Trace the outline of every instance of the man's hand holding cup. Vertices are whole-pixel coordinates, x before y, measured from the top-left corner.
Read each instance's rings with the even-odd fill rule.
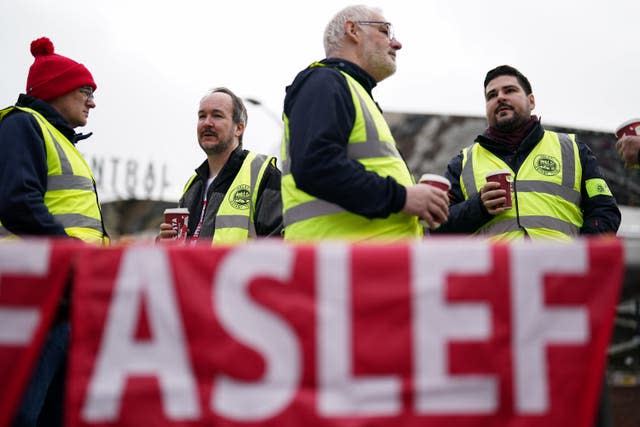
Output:
[[[420,216],[427,227],[433,230],[438,228],[443,223],[447,221],[449,212],[449,200],[448,193],[451,187],[449,180],[441,175],[433,174],[423,174],[419,181],[420,186],[426,184],[425,188],[430,199],[424,211]]]
[[[160,226],[160,231],[157,240],[160,241],[179,241],[184,242],[186,239],[188,231],[188,222],[189,212],[187,208],[169,208],[164,211],[164,222]]]
[[[511,171],[506,169],[490,172],[486,177],[487,181],[480,191],[481,202],[489,214],[494,216],[512,208],[512,180]]]

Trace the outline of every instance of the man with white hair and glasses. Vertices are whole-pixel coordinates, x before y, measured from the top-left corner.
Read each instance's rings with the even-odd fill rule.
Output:
[[[396,55],[403,45],[395,38],[391,23],[386,20],[379,9],[358,5],[345,8],[336,14],[326,27],[324,38],[326,58],[301,71],[287,88],[284,104],[285,135],[281,152],[283,163],[282,187],[284,236],[288,241],[311,241],[320,239],[375,240],[396,240],[422,237],[421,219],[431,226],[446,221],[448,213],[448,195],[443,191],[427,185],[416,184],[398,149],[380,109],[372,96],[373,87],[396,71]]]

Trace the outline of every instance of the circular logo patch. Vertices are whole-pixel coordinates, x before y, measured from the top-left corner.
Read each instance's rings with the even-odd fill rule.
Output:
[[[547,176],[557,175],[560,171],[559,161],[553,157],[548,155],[541,154],[536,156],[534,160],[534,166],[535,170],[544,175]]]
[[[250,195],[251,197],[250,188],[248,185],[243,184],[234,188],[230,194],[229,201],[232,206],[237,209],[244,210],[249,208],[250,204]]]

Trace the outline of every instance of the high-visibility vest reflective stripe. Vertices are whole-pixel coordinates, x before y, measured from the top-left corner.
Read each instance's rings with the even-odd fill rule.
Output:
[[[583,221],[580,205],[581,198],[580,187],[582,172],[577,144],[573,135],[562,134],[546,131],[544,137],[529,154],[513,179],[513,208],[496,216],[475,234],[488,235],[493,240],[511,240],[523,237],[525,233],[530,236],[550,239],[567,240],[577,236]],[[463,164],[460,181],[463,194],[466,200],[476,194],[486,182],[485,177],[487,173],[497,169],[510,169],[506,163],[476,142],[463,150]]]
[[[275,167],[275,158],[260,154],[249,152],[224,197],[216,213],[214,234],[212,240],[212,244],[233,244],[243,242],[250,238],[257,238],[255,227],[255,214],[258,189],[266,170],[271,162]],[[183,193],[187,192],[197,175],[193,175],[185,187]]]
[[[384,219],[369,219],[350,212],[335,204],[314,197],[298,189],[291,173],[288,153],[290,140],[288,117],[284,117],[285,129],[281,151],[281,158],[283,162],[282,190],[283,204],[284,237],[288,240],[315,240],[325,238],[344,238],[353,240],[376,239],[396,240],[396,239],[422,236],[423,231],[416,217],[400,213],[395,213]],[[374,172],[383,177],[391,176],[402,185],[409,186],[415,182],[399,152],[386,122],[373,100],[362,86],[348,74],[341,72],[348,84],[355,108],[356,118],[349,139],[347,150],[348,157],[361,163],[366,170]],[[311,66],[325,66],[322,64],[316,63]]]
[[[102,216],[95,188],[95,182],[91,170],[74,145],[39,113],[33,109],[21,107],[10,107],[0,111],[0,120],[14,109],[19,109],[32,115],[38,123],[42,131],[48,167],[47,187],[44,197],[44,203],[57,222],[63,226],[67,234],[90,243],[102,244],[108,243],[108,238],[104,230]],[[0,234],[10,234],[6,228],[0,226]]]

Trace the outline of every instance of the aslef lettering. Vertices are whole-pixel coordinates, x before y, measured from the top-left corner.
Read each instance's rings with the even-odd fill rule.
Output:
[[[488,339],[491,333],[491,317],[489,304],[483,303],[452,303],[444,300],[448,273],[486,275],[492,267],[490,245],[479,241],[468,242],[450,241],[432,245],[414,245],[412,258],[413,320],[415,383],[416,390],[415,409],[418,414],[430,415],[451,413],[468,414],[493,414],[498,405],[497,377],[487,375],[450,375],[447,368],[448,364],[447,344],[451,341],[479,341]]]
[[[195,420],[202,414],[196,381],[184,329],[206,325],[185,325],[176,300],[171,265],[163,248],[125,248],[105,327],[105,331],[84,404],[83,416],[92,421],[111,421],[116,420],[127,376],[144,375],[157,377],[166,414],[170,419]],[[493,334],[490,301],[458,302],[445,300],[448,275],[486,275],[495,267],[490,245],[468,240],[462,245],[458,242],[417,243],[411,247],[409,262],[411,298],[406,304],[411,316],[413,374],[412,383],[414,411],[417,415],[462,414],[486,415],[496,413],[500,401],[499,374],[451,374],[447,367],[449,342],[484,342]],[[292,403],[300,389],[305,348],[292,328],[281,315],[255,302],[248,293],[248,286],[254,279],[267,277],[283,284],[282,292],[287,292],[296,263],[296,247],[275,242],[260,242],[231,249],[225,254],[211,280],[212,312],[229,336],[263,356],[265,368],[262,378],[252,381],[241,381],[221,373],[216,375],[208,402],[212,413],[236,422],[254,422],[278,416]],[[544,277],[548,274],[582,275],[588,272],[586,243],[545,248],[548,256],[542,257],[532,244],[509,246],[511,260],[510,305],[513,320],[511,326],[514,393],[514,412],[518,414],[542,414],[550,408],[546,349],[549,344],[578,344],[588,341],[587,308],[579,305],[547,306],[544,301]],[[349,296],[353,286],[351,275],[351,246],[339,243],[324,243],[315,247],[316,364],[317,406],[322,417],[363,416],[395,416],[402,410],[401,374],[369,375],[361,371],[355,376],[352,329],[354,312]],[[132,340],[143,298],[148,310],[152,339],[139,344]],[[537,384],[525,383],[527,378],[538,378]]]
[[[90,381],[86,400],[82,410],[84,419],[93,422],[113,421],[117,419],[127,379],[131,375],[145,375],[157,377],[159,381],[165,413],[170,420],[196,420],[200,415],[194,375],[190,360],[181,317],[179,313],[166,252],[153,248],[140,247],[127,250],[123,255],[105,325],[100,349]],[[148,308],[149,325],[152,332],[152,340],[137,342],[133,339],[143,302]]]
[[[219,375],[215,380],[212,397],[211,406],[215,412],[227,418],[242,421],[255,421],[272,417],[285,408],[290,402],[297,390],[302,373],[300,343],[289,325],[278,316],[253,301],[248,293],[248,286],[252,279],[259,276],[273,278],[280,282],[287,282],[292,273],[295,254],[292,248],[284,245],[274,244],[265,246],[259,245],[245,245],[230,253],[218,270],[213,285],[215,310],[222,324],[229,333],[241,342],[258,351],[265,359],[265,372],[261,380],[253,382],[243,382],[224,375]]]
[[[550,405],[547,364],[545,350],[549,344],[584,344],[588,339],[588,310],[583,306],[566,306],[551,308],[544,304],[544,276],[549,273],[582,275],[588,272],[588,262],[586,242],[580,241],[570,245],[562,244],[552,245],[547,248],[545,257],[540,257],[540,252],[530,245],[517,245],[512,247],[512,312],[515,317],[512,335],[514,347],[513,352],[515,363],[515,402],[518,413],[533,414],[541,414],[546,412]]]

